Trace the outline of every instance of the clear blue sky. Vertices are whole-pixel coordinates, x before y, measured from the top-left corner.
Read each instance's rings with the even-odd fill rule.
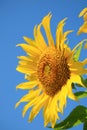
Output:
[[[28,36],[32,38],[33,38],[33,29],[36,24],[39,24],[44,16],[51,12],[53,16],[51,22],[52,32],[55,39],[55,30],[58,22],[64,18],[64,17],[68,17],[68,19],[64,29],[66,30],[69,29],[73,29],[74,31],[73,33],[69,35],[69,44],[72,49],[78,42],[84,38],[87,38],[87,34],[82,34],[81,36],[77,36],[76,34],[79,27],[83,22],[82,18],[79,19],[78,16],[79,12],[85,7],[87,7],[87,0],[0,0],[0,130],[49,130],[48,128],[44,128],[43,123],[43,119],[42,112],[36,117],[32,123],[27,122],[29,111],[27,113],[25,117],[26,118],[22,118],[22,111],[24,104],[22,104],[16,109],[14,109],[15,103],[27,92],[20,90],[16,91],[16,85],[24,81],[24,75],[16,71],[16,67],[18,63],[17,56],[25,54],[21,49],[16,47],[17,42],[18,43],[23,42],[22,36]],[[87,99],[84,100],[82,99],[79,104],[76,102],[68,100],[67,107],[65,108],[64,115],[60,115],[63,120],[69,113],[73,108],[80,104],[87,106]],[[87,51],[81,53],[81,60],[87,57]],[[82,125],[78,126],[70,130],[78,130],[76,129],[82,130]]]

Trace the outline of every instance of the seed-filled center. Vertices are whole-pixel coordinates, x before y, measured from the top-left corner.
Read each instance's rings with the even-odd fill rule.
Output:
[[[62,53],[60,52],[58,52],[58,50],[54,48],[48,48],[41,56],[41,57],[38,63],[37,72],[39,80],[41,83],[43,87],[43,88],[47,95],[52,96],[53,96],[59,91],[60,91],[63,86],[64,85],[65,85],[67,81],[70,77],[70,72],[69,67],[67,63],[66,59]]]

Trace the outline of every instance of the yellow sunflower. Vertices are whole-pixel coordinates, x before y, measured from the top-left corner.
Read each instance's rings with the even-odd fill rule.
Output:
[[[83,25],[79,28],[78,35],[82,33],[87,33],[87,8],[85,8],[80,12],[79,17],[83,17],[84,21]]]
[[[24,37],[24,41],[25,40],[27,44],[19,44],[16,46],[20,46],[27,54],[27,56],[19,56],[19,64],[16,69],[20,72],[25,74],[25,79],[29,81],[28,82],[24,82],[20,84],[15,88],[20,89],[28,90],[28,93],[21,98],[20,101],[17,102],[16,107],[22,102],[26,102],[27,104],[25,105],[22,113],[23,117],[29,108],[32,107],[29,118],[30,123],[33,119],[34,119],[41,109],[43,109],[44,122],[44,126],[47,126],[48,123],[51,123],[53,128],[56,122],[59,118],[58,113],[59,112],[63,113],[63,109],[65,106],[67,101],[67,97],[72,98],[70,99],[76,100],[76,98],[73,93],[72,90],[72,83],[77,83],[83,86],[80,75],[87,74],[87,68],[83,68],[87,63],[87,59],[81,62],[75,61],[74,60],[74,55],[78,47],[85,42],[87,42],[87,39],[86,39],[82,41],[72,50],[70,49],[66,43],[67,39],[67,35],[71,32],[73,32],[71,30],[64,32],[63,33],[63,29],[65,22],[66,18],[61,21],[60,22],[57,27],[56,34],[56,39],[55,43],[54,40],[52,36],[50,26],[51,14],[48,14],[48,15],[44,17],[42,21],[39,25],[34,27],[34,40],[27,37]],[[41,32],[41,27],[43,27],[46,33],[48,43],[46,43],[43,36]]]

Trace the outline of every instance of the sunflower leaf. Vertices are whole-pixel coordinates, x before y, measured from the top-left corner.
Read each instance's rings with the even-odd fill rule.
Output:
[[[87,119],[84,124],[83,130],[87,130]]]
[[[86,88],[87,86],[87,77],[85,80],[82,76],[81,78],[82,82],[85,86]]]
[[[75,92],[74,94],[78,99],[87,97],[87,91],[78,91],[80,92]]]
[[[77,49],[75,54],[74,55],[74,60],[77,61],[79,60],[80,55],[82,47],[82,44],[81,44],[78,49]]]
[[[83,106],[79,105],[81,106],[78,106],[74,109],[72,111],[67,118],[58,124],[56,124],[54,130],[57,130],[62,129],[60,130],[69,129],[70,128],[78,125],[85,122],[86,120],[87,122],[87,108]]]
[[[81,76],[81,80],[85,87],[87,87],[87,78],[85,79],[82,77]],[[75,84],[79,87],[84,87],[79,84]]]

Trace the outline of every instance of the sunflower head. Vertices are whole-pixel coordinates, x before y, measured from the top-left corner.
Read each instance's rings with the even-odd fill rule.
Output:
[[[53,96],[61,90],[62,86],[66,84],[68,79],[70,78],[70,72],[69,67],[67,63],[66,57],[64,57],[63,52],[62,54],[60,50],[59,52],[56,48],[47,48],[45,52],[42,54],[38,63],[37,72],[38,78],[41,83],[43,87],[43,89],[47,95],[52,96]]]
[[[77,48],[85,42],[87,42],[87,39],[86,39],[82,41],[78,44],[76,46],[72,51],[66,43],[67,43],[67,35],[71,32],[73,32],[71,30],[64,32],[63,33],[63,28],[65,24],[66,18],[59,22],[56,32],[56,37],[55,44],[51,32],[50,26],[51,14],[47,14],[49,15],[45,16],[40,24],[34,28],[34,39],[31,39],[27,37],[23,37],[26,42],[26,44],[17,44],[28,54],[25,56],[19,56],[19,64],[16,69],[20,72],[25,74],[25,78],[29,81],[20,84],[15,88],[20,89],[28,90],[28,93],[25,95],[17,102],[16,107],[22,102],[26,102],[26,106],[25,104],[22,114],[23,114],[23,117],[27,111],[31,106],[32,108],[29,118],[29,121],[32,121],[42,108],[43,110],[44,119],[44,123],[45,127],[48,123],[51,123],[53,128],[58,118],[59,120],[58,112],[63,112],[63,109],[66,104],[67,98],[67,97],[76,100],[76,98],[73,93],[72,90],[72,83],[77,83],[83,86],[80,75],[87,74],[87,68],[83,68],[87,63],[87,59],[83,60],[85,61],[79,62],[78,60],[74,60],[74,58]],[[41,27],[43,27],[45,31],[47,38],[48,42],[46,43],[41,31]]]

